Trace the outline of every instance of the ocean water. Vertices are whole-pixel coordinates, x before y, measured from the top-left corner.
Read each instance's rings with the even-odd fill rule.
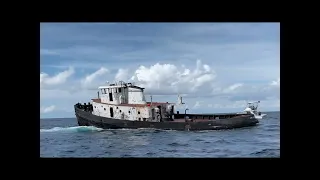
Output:
[[[267,112],[265,118],[256,126],[230,130],[196,131],[179,131],[169,130],[139,129],[131,130],[127,129],[113,130],[105,130],[94,127],[79,127],[75,118],[49,119],[40,119],[40,157],[280,157],[280,112]]]

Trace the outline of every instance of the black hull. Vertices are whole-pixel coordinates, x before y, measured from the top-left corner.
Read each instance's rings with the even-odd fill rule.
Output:
[[[105,129],[119,129],[124,128],[128,129],[149,128],[168,130],[210,130],[229,129],[247,127],[256,125],[259,121],[255,119],[253,115],[246,115],[238,116],[231,118],[221,119],[217,119],[205,121],[195,122],[187,121],[189,122],[179,122],[171,121],[159,122],[137,121],[122,120],[103,117],[98,116],[94,115],[90,112],[80,109],[75,106],[75,114],[77,118],[78,124],[80,126],[93,126]]]

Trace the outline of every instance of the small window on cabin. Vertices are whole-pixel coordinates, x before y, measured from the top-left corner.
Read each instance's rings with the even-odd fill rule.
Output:
[[[127,112],[130,114],[130,111]]]
[[[118,107],[115,108],[118,109]]]
[[[96,106],[93,107],[96,108]]]
[[[120,114],[122,112],[120,109]]]
[[[106,108],[103,109],[106,111]]]
[[[101,93],[104,94],[103,88],[102,90],[101,88]]]
[[[146,118],[143,118],[143,121],[146,121]]]
[[[104,94],[108,93],[107,92],[106,88],[105,90],[104,88]]]
[[[115,90],[115,93],[117,93],[117,88],[113,89]]]
[[[140,114],[140,111],[138,111],[138,114]]]
[[[121,88],[118,88],[118,92],[121,93]]]
[[[141,118],[138,118],[139,121],[141,121]]]

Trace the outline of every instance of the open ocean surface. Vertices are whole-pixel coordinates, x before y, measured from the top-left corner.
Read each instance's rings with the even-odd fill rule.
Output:
[[[103,130],[99,128],[91,127],[79,127],[75,118],[47,119],[40,119],[40,157],[280,157],[280,112],[267,112],[267,114],[258,126],[229,130],[201,131],[181,131],[167,130],[139,129],[131,130],[127,129],[113,130]]]

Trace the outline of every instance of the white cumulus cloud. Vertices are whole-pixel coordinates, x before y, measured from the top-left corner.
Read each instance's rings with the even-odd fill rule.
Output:
[[[129,80],[129,71],[128,69],[124,69],[120,68],[117,73],[115,77],[115,80],[118,81],[125,81],[125,82]]]
[[[280,76],[276,81],[272,81],[271,84],[271,85],[276,86],[280,86]]]
[[[157,94],[161,94],[188,93],[197,91],[200,87],[204,85],[213,81],[216,77],[216,73],[207,65],[202,65],[201,61],[197,60],[195,69],[191,70],[185,67],[178,67],[173,64],[163,64],[157,63],[149,67],[141,66],[136,70],[131,78],[132,81],[146,88],[146,92]]]
[[[69,69],[59,73],[53,76],[49,76],[48,74],[44,73],[45,72],[40,73],[40,88],[44,88],[56,85],[59,85],[65,83],[70,76],[74,74],[74,68],[70,67]]]
[[[48,113],[53,111],[57,108],[53,105],[46,107],[41,107],[40,109],[40,113]]]
[[[100,69],[84,77],[81,81],[81,83],[82,87],[90,89],[93,88],[99,88],[94,86],[98,86],[98,83],[104,83],[108,80],[104,78],[104,75],[108,73],[110,71],[102,66]]]

